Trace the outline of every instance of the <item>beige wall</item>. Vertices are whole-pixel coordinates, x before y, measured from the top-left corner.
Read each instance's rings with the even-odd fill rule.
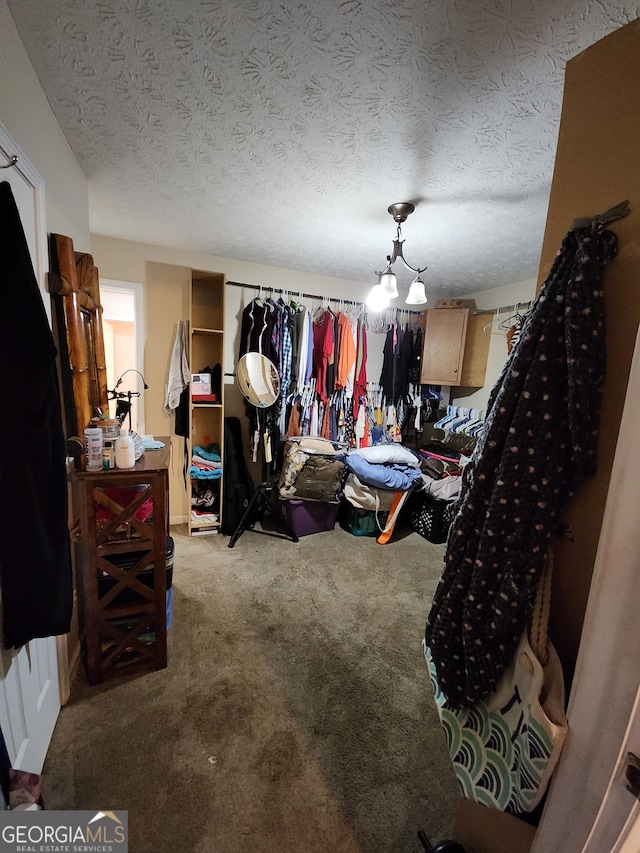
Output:
[[[87,182],[45,96],[15,27],[13,20],[4,0],[0,1],[0,121],[45,180],[47,231],[71,236],[77,251],[88,252],[90,247],[88,193]]]

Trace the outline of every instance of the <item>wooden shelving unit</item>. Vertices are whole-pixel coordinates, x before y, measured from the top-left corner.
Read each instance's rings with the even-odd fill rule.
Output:
[[[221,374],[224,354],[224,306],[225,278],[223,274],[192,270],[189,308],[190,330],[190,365],[192,374],[202,372],[206,367],[213,368],[219,364]],[[216,479],[189,478],[189,534],[196,535],[219,533],[222,516],[223,477]],[[224,383],[221,375],[218,401],[210,403],[195,402],[191,398],[190,413],[190,423],[189,458],[191,459],[193,447],[199,446],[218,445],[220,459],[224,459]],[[211,493],[213,504],[210,508],[193,506],[193,497],[207,492]],[[191,509],[211,509],[201,519],[195,518]]]

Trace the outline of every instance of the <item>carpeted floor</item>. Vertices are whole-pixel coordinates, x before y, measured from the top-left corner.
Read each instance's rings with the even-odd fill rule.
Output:
[[[57,725],[43,773],[47,809],[128,809],[131,853],[286,853],[367,851],[385,853],[421,851],[418,828],[434,840],[451,834],[457,789],[431,693],[421,646],[425,620],[441,567],[443,548],[402,530],[387,545],[337,529],[305,537],[297,544],[253,531],[245,532],[232,550],[225,536],[189,538],[184,528],[172,528],[175,544],[173,624],[169,633],[168,669],[89,687],[80,672]]]

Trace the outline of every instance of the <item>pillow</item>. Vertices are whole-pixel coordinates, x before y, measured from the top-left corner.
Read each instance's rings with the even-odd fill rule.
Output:
[[[420,466],[420,461],[418,457],[406,447],[398,444],[386,444],[360,448],[350,451],[350,455],[358,454],[371,463],[378,464],[395,464],[408,465],[416,467]]]

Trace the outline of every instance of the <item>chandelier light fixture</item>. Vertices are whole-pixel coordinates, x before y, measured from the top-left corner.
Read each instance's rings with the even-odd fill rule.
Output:
[[[416,208],[411,202],[402,202],[389,205],[388,210],[397,225],[397,233],[394,241],[392,254],[387,256],[387,266],[382,272],[375,271],[379,281],[373,287],[366,300],[367,306],[373,311],[381,311],[388,307],[390,301],[398,296],[397,278],[392,268],[396,260],[400,259],[406,268],[416,275],[410,285],[405,304],[410,305],[423,305],[427,303],[427,299],[424,282],[420,278],[427,268],[415,268],[408,263],[404,257],[402,248],[404,242],[401,238],[401,225]]]

